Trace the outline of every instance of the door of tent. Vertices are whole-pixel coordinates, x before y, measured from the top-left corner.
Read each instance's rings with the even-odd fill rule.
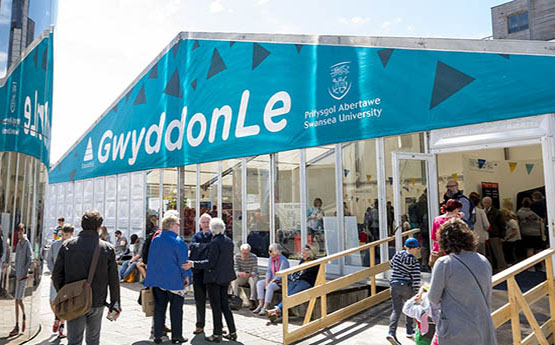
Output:
[[[421,233],[413,235],[417,238],[421,238],[421,246],[429,248],[426,244],[430,243],[429,229],[431,229],[433,218],[438,215],[438,191],[436,158],[435,154],[394,152],[392,154],[393,178],[393,192],[395,228],[395,247],[396,251],[401,250],[403,245],[402,240],[402,232],[412,229],[419,229]]]

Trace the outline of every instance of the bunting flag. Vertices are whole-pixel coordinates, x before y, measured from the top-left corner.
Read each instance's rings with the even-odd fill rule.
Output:
[[[486,162],[486,160],[484,159],[480,159],[476,160],[478,161],[478,168],[481,169],[482,169]]]
[[[453,173],[452,176],[451,176],[454,181],[458,181],[458,174],[457,173]]]
[[[531,163],[527,163],[526,166],[526,168],[528,175],[530,174],[534,166],[535,165]]]
[[[420,193],[421,191],[421,189],[417,188],[417,193]]]
[[[350,171],[348,169],[344,169],[344,176],[347,177]]]
[[[518,164],[517,162],[508,162],[509,168],[511,173],[513,173],[515,170]]]
[[[388,180],[391,186],[393,183],[393,178],[392,177],[388,177]]]
[[[368,174],[366,174],[367,183],[368,182],[372,181],[371,180],[372,175]]]
[[[406,190],[408,193],[409,191],[409,187],[405,186],[401,187]]]
[[[415,178],[411,178],[410,181],[411,185],[414,186],[415,184]]]

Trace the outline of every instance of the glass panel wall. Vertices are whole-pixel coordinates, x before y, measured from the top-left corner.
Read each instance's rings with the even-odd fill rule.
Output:
[[[241,159],[230,159],[222,162],[222,218],[226,225],[226,233],[233,241],[235,245],[235,250],[238,251],[241,244],[243,243],[242,238],[242,199],[241,188],[242,184],[241,173]]]
[[[147,233],[159,228],[161,224],[159,224],[159,214],[161,209],[160,190],[160,171],[161,170],[158,169],[147,172],[146,177],[146,227]]]
[[[178,183],[177,174],[177,168],[167,168],[162,170],[163,173],[162,178],[162,187],[163,213],[169,210],[177,210],[177,181]]]
[[[197,165],[184,166],[183,172],[184,176],[183,182],[184,184],[181,188],[182,196],[183,218],[181,222],[182,232],[183,236],[188,240],[196,231],[196,191],[197,187],[196,169]]]
[[[270,219],[269,215],[270,207],[270,155],[262,155],[256,157],[250,158],[247,163],[247,204],[247,216],[248,242],[252,248],[252,252],[259,257],[268,257],[268,249],[270,242]]]
[[[276,168],[274,192],[275,198],[275,204],[274,208],[275,218],[275,236],[276,242],[282,246],[285,255],[294,259],[301,259],[301,219],[300,188],[300,155],[298,150],[275,153]]]
[[[218,202],[218,162],[212,162],[200,164],[200,211],[199,215],[205,213],[209,213],[213,217],[219,217]]]
[[[372,139],[342,145],[342,161],[343,172],[342,177],[345,208],[345,249],[356,247],[361,244],[371,242],[379,239],[379,223],[377,173],[376,166],[376,140]],[[369,266],[368,251],[347,257],[346,264],[358,266],[362,264]]]
[[[319,147],[306,149],[307,203],[307,243],[312,244],[318,256],[324,256],[328,253],[331,254],[339,251],[338,240],[338,227],[336,207],[335,151],[333,145]]]

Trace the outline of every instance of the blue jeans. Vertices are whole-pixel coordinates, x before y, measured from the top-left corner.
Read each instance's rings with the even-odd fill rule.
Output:
[[[137,261],[134,262],[130,264],[130,260],[128,260],[123,262],[120,272],[120,275],[121,279],[125,279],[136,267],[137,265]]]
[[[297,280],[293,281],[288,282],[288,296],[290,296],[294,294],[310,288],[312,287],[307,281],[303,280]],[[278,305],[279,310],[282,311],[282,303],[281,301]]]

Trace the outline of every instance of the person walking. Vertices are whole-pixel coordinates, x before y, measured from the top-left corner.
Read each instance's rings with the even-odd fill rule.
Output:
[[[81,226],[82,230],[77,237],[68,240],[63,243],[54,264],[53,278],[56,291],[60,290],[64,285],[81,280],[87,279],[95,249],[99,246],[100,251],[96,268],[91,285],[92,291],[92,306],[89,312],[75,319],[67,321],[67,331],[68,345],[81,345],[86,331],[85,341],[87,345],[98,345],[100,341],[100,335],[103,311],[106,305],[107,292],[109,288],[110,296],[109,310],[115,312],[114,320],[121,315],[120,288],[114,246],[100,239],[98,234],[102,225],[103,219],[99,211],[94,210],[85,212],[81,219]]]
[[[474,206],[472,212],[471,216],[471,220],[474,225],[473,230],[476,234],[478,239],[477,252],[486,257],[486,243],[489,238],[489,234],[488,232],[490,225],[486,214],[481,204],[480,196],[477,192],[473,192],[469,194],[469,198],[473,205]]]
[[[171,342],[175,344],[187,342],[187,339],[183,337],[183,306],[185,293],[185,288],[189,283],[191,272],[183,267],[188,259],[188,250],[187,245],[179,235],[179,218],[172,213],[164,217],[162,221],[162,232],[152,240],[149,251],[149,256],[144,287],[153,287],[154,303],[154,343],[162,343],[162,337],[164,333],[166,312],[168,303],[170,304],[171,333],[172,337]]]
[[[19,309],[21,309],[22,317],[22,323],[21,332],[24,332],[26,328],[26,319],[25,308],[23,303],[23,299],[26,285],[29,278],[29,269],[32,263],[32,252],[31,245],[25,234],[25,227],[22,223],[17,226],[17,243],[15,253],[15,272],[16,284],[14,297],[15,301],[15,317],[16,323],[14,329],[9,334],[10,337],[15,336],[19,334]]]
[[[273,298],[274,292],[279,289],[281,282],[281,278],[275,274],[279,271],[290,267],[290,263],[286,257],[282,255],[279,244],[274,243],[269,246],[270,263],[269,261],[265,279],[257,281],[257,294],[259,303],[257,308],[252,312],[261,316],[266,315],[269,306]]]
[[[417,293],[420,287],[421,281],[420,265],[416,256],[420,248],[418,240],[414,238],[409,238],[405,241],[404,250],[397,252],[390,261],[392,272],[390,279],[392,307],[392,312],[390,317],[389,332],[386,338],[392,345],[401,345],[396,336],[396,331],[399,318],[401,314],[404,303]],[[406,315],[406,334],[409,338],[414,337],[415,332],[414,327],[414,320]]]
[[[251,246],[247,243],[240,246],[240,253],[235,254],[234,261],[235,271],[237,278],[232,283],[233,292],[235,296],[239,296],[239,286],[246,284],[248,284],[250,288],[250,307],[253,311],[256,307],[256,284],[258,273],[258,263],[256,255],[251,252]]]
[[[436,329],[437,340],[439,344],[460,345],[497,345],[497,339],[490,311],[492,290],[492,269],[490,264],[484,256],[476,252],[477,240],[475,233],[461,219],[453,218],[441,226],[438,236],[439,247],[447,255],[439,259],[434,266],[432,274],[431,284],[428,294],[429,301],[434,305],[440,305],[440,316]]]
[[[62,235],[60,239],[52,243],[46,257],[46,263],[48,268],[51,273],[50,303],[52,311],[54,312],[54,301],[56,297],[57,293],[55,288],[52,274],[54,270],[54,265],[60,249],[62,246],[63,242],[69,239],[73,236],[74,232],[74,227],[70,224],[64,224],[62,228]],[[65,324],[65,320],[59,319],[56,315],[52,329],[52,333],[58,333],[58,338],[65,338],[66,336],[64,333]]]
[[[222,319],[222,313],[225,318],[229,333],[226,338],[232,340],[237,340],[237,333],[232,312],[229,306],[227,292],[228,287],[230,282],[236,279],[234,268],[233,252],[234,242],[224,234],[225,228],[225,223],[219,218],[211,218],[209,225],[213,237],[209,245],[207,259],[199,261],[190,261],[186,268],[192,267],[205,270],[204,277],[204,281],[207,285],[214,326],[213,335],[205,338],[206,341],[218,343],[222,341],[223,328]]]
[[[204,332],[206,309],[207,287],[204,281],[204,277],[205,271],[201,269],[192,268],[193,280],[193,287],[196,310],[196,330],[192,333],[196,335]],[[209,214],[205,213],[200,216],[199,222],[201,230],[193,235],[190,242],[191,252],[190,254],[191,260],[200,260],[206,258],[206,252],[208,245],[212,239],[212,235],[209,224],[212,218]]]

